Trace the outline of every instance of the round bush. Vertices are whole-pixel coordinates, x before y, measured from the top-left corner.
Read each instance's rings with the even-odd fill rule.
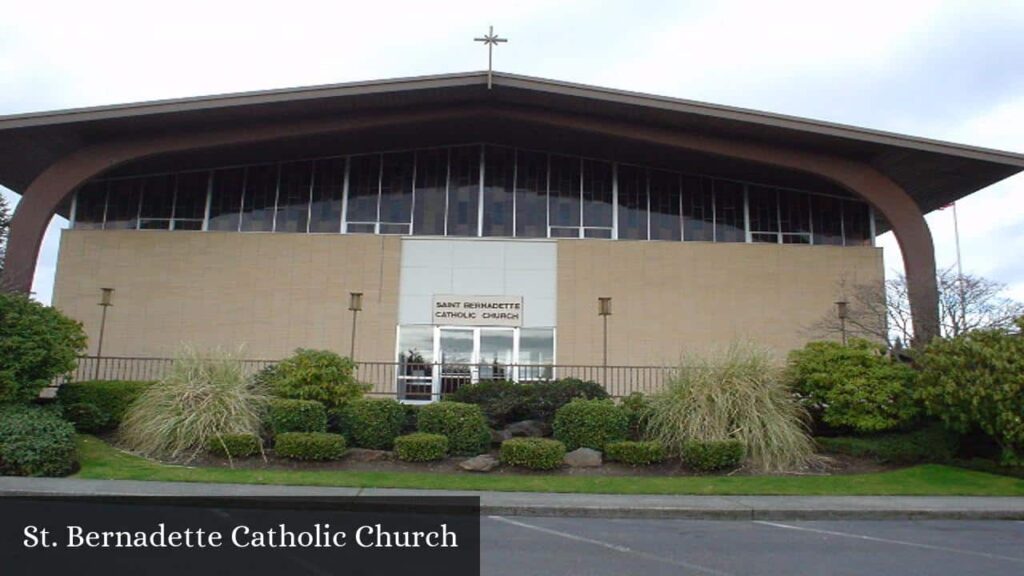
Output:
[[[15,405],[0,408],[0,475],[31,476],[63,476],[72,472],[75,466],[74,426],[60,417],[57,411],[26,405]]]
[[[745,448],[742,442],[738,440],[722,440],[720,441],[690,441],[685,443],[682,450],[682,458],[685,464],[694,470],[707,472],[735,468],[739,466],[743,459],[745,452]]]
[[[400,436],[406,417],[406,411],[402,404],[392,399],[359,399],[349,402],[340,409],[340,426],[354,446],[371,449],[390,450],[396,437]]]
[[[664,461],[666,456],[663,446],[658,441],[623,441],[621,442],[611,442],[605,445],[605,455],[609,461],[619,462],[633,466],[641,466],[659,463]]]
[[[72,371],[76,367],[78,357],[86,347],[86,338],[81,324],[63,315],[55,308],[44,306],[21,294],[7,293],[0,290],[0,404],[30,402],[37,398],[40,391],[58,377]]]
[[[625,440],[628,435],[629,420],[624,411],[609,399],[597,399],[591,400],[575,399],[558,410],[555,416],[553,427],[554,438],[565,444],[566,449],[571,451],[581,447],[603,450],[608,442]]]
[[[273,395],[283,398],[318,401],[328,409],[342,406],[348,401],[360,398],[370,387],[358,382],[355,377],[356,364],[352,360],[330,351],[298,349],[292,356],[259,373],[255,379],[268,385]]]
[[[394,438],[394,452],[399,460],[410,462],[421,462],[441,460],[447,455],[449,443],[448,438],[440,434],[420,433],[415,433]]]
[[[456,402],[443,401],[425,405],[418,412],[418,428],[420,432],[445,435],[448,439],[451,453],[457,455],[476,455],[486,451],[490,444],[490,430],[479,406]]]
[[[58,399],[64,407],[65,416],[72,419],[79,431],[92,433],[116,429],[121,423],[129,407],[153,383],[146,381],[83,381],[64,384],[58,390]],[[90,404],[98,410],[97,417],[91,421],[75,420],[73,406],[80,403]]]
[[[286,432],[275,437],[274,450],[280,456],[297,460],[315,461],[334,460],[339,459],[346,453],[347,445],[344,437],[338,434],[319,432]]]
[[[566,452],[566,446],[561,442],[549,439],[529,437],[531,438],[515,438],[504,441],[500,448],[500,460],[504,465],[516,466],[538,470],[551,470],[561,466]]]
[[[106,419],[100,409],[95,404],[84,402],[79,402],[68,405],[62,407],[64,418],[72,423],[77,431],[81,432],[90,433],[97,432],[105,428]]]
[[[525,418],[540,420],[549,423],[553,421],[558,410],[574,399],[607,399],[609,395],[602,385],[592,381],[585,381],[575,378],[564,378],[559,380],[541,381],[524,385],[526,397]]]
[[[480,406],[492,427],[500,428],[512,422],[531,418],[529,407],[529,397],[530,385],[525,385],[510,381],[500,380],[487,380],[474,384],[461,386],[446,398],[452,401],[473,404]]]
[[[262,453],[262,444],[259,436],[252,434],[224,434],[210,439],[207,444],[207,451],[217,456],[228,458],[237,458],[254,456],[258,454]]]
[[[325,432],[327,428],[327,414],[323,405],[319,402],[308,400],[280,399],[273,399],[268,403],[266,419],[267,426],[274,435],[289,432]]]

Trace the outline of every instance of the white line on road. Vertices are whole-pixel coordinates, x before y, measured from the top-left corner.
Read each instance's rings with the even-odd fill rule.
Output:
[[[756,524],[786,529],[816,533],[857,539],[869,541],[914,547],[933,550],[981,557],[1018,563],[1024,563],[1024,558],[1020,558],[954,548],[897,540],[876,537],[851,533],[819,529],[765,521],[752,521]]]
[[[492,519],[512,525],[576,541],[603,547],[614,551],[685,568],[707,574],[719,576],[733,576],[729,573],[686,562],[664,557],[640,551],[624,546],[539,526],[499,516],[488,516]]]

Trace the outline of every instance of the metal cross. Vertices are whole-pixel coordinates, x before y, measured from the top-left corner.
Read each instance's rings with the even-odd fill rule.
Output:
[[[499,43],[504,43],[508,42],[508,39],[498,37],[493,31],[493,26],[489,26],[489,33],[483,37],[474,38],[474,41],[482,42],[488,46],[488,89],[492,89],[492,73],[493,51],[493,47]]]

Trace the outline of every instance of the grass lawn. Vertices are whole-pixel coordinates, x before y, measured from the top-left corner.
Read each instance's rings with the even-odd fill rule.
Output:
[[[836,476],[599,477],[527,475],[519,476],[491,476],[484,474],[451,474],[392,472],[354,472],[330,470],[303,471],[199,468],[165,465],[121,452],[94,436],[80,435],[78,441],[81,469],[75,477],[86,479],[107,479],[355,487],[506,491],[566,492],[624,494],[785,495],[941,495],[1024,496],[1024,480],[940,465],[921,465],[883,473]]]

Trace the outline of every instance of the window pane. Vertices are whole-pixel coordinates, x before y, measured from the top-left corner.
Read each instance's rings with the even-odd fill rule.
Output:
[[[416,176],[414,230],[414,235],[444,235],[445,229],[445,219],[448,149],[443,149],[416,151]]]
[[[862,245],[870,245],[871,242],[868,205],[861,202],[853,201],[845,201],[843,207],[843,216],[844,226],[843,231],[845,235],[845,245],[849,246]]]
[[[434,335],[433,326],[404,325],[400,327],[399,352],[399,362],[403,364],[402,374],[408,376],[415,375],[407,372],[411,369],[417,369],[430,370],[429,364],[433,363]],[[408,364],[416,365],[412,367],[404,366]],[[422,364],[428,364],[427,366],[419,366]]]
[[[612,228],[584,228],[584,238],[591,238],[612,239]]]
[[[516,236],[527,238],[547,238],[547,155],[542,153],[521,151],[517,151],[516,188]]]
[[[348,201],[346,216],[348,222],[376,223],[378,219],[378,204],[380,177],[381,159],[380,155],[363,155],[350,158],[350,167]]]
[[[518,363],[528,365],[550,365],[554,363],[554,330],[549,328],[521,328],[520,334]],[[524,380],[547,378],[551,377],[549,369],[532,368],[520,366],[519,377]]]
[[[748,186],[748,206],[752,241],[759,242],[771,242],[778,243],[778,192],[774,189],[758,186]]]
[[[817,245],[843,245],[842,230],[842,200],[837,198],[815,195],[811,196],[814,235],[813,242]]]
[[[408,224],[411,220],[412,214],[414,162],[415,156],[413,152],[403,152],[383,155],[383,170],[381,184],[380,218],[381,222]]]
[[[387,235],[410,235],[410,224],[395,224],[383,222],[379,224],[379,233]]]
[[[650,176],[650,239],[655,240],[681,240],[680,199],[680,180],[677,174],[658,171],[651,171]]]
[[[147,229],[169,229],[171,220],[174,201],[174,191],[175,177],[171,175],[160,175],[146,178],[143,185],[142,198],[140,213],[140,227]]]
[[[242,231],[271,231],[272,229],[278,179],[278,166],[272,165],[266,165],[252,166],[248,168],[244,196],[244,205],[242,217]]]
[[[780,223],[781,231],[785,234],[799,234],[809,237],[811,231],[810,224],[810,195],[786,190],[779,190]],[[788,241],[784,239],[785,243],[805,243],[802,241]]]
[[[510,148],[487,146],[485,150],[483,229],[483,236],[513,236],[513,203],[515,164],[515,150]]]
[[[613,209],[612,168],[609,163],[590,160],[582,160],[583,176],[583,225],[590,227],[611,227],[613,222]]]
[[[218,170],[213,173],[213,185],[210,211],[209,230],[224,231],[237,231],[239,226],[240,210],[245,179],[245,169],[240,167],[235,169]]]
[[[281,166],[280,186],[277,204],[277,217],[275,232],[306,232],[309,213],[310,189],[312,174],[312,162],[308,161],[285,163]]]
[[[552,226],[550,229],[550,236],[553,238],[578,238],[580,233],[580,227],[560,227]]]
[[[311,211],[310,232],[325,233],[338,233],[340,229],[340,222],[344,189],[345,158],[334,158],[315,161]]]
[[[108,181],[91,181],[86,183],[78,190],[76,200],[75,229],[101,229],[103,225]]]
[[[687,176],[682,176],[683,225],[684,241],[713,241],[714,237],[713,228],[713,182],[709,179]]]
[[[142,179],[135,178],[110,181],[108,192],[105,229],[136,229],[138,224],[138,216],[140,203]]]
[[[506,329],[494,329],[480,328],[479,355],[479,379],[484,380],[504,380],[513,378],[508,366],[513,363],[513,355],[514,331]]]
[[[646,170],[634,166],[620,165],[617,167],[618,185],[618,238],[623,239],[648,239],[648,210]]]
[[[178,175],[177,179],[175,196],[174,229],[181,230],[201,230],[205,212],[209,181],[209,172],[191,172]]]
[[[716,229],[715,242],[745,242],[745,222],[743,206],[743,186],[737,183],[722,181],[715,181],[714,185],[715,195],[715,225]]]
[[[580,186],[580,158],[551,155],[550,159],[549,218],[550,226],[580,226],[581,191]]]
[[[479,146],[452,148],[451,155],[449,181],[448,213],[446,234],[450,236],[478,236],[477,228],[480,185],[480,154],[481,150]]]

